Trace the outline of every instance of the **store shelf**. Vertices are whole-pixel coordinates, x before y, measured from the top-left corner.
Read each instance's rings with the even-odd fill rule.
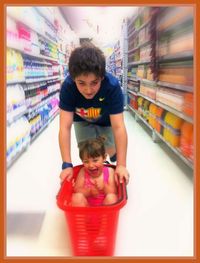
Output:
[[[188,116],[183,113],[176,110],[171,107],[168,106],[160,102],[156,101],[156,105],[157,105],[172,113],[181,118],[191,123],[193,123],[193,118],[192,118]]]
[[[151,19],[150,19],[147,21],[139,28],[130,33],[129,31],[130,35],[129,33],[129,39],[135,35],[136,33],[140,33],[138,32],[140,31],[146,26],[150,23]]]
[[[21,48],[17,46],[18,47],[10,46],[9,45],[6,47],[13,49],[17,50],[15,51],[20,51],[22,53],[26,55],[28,55],[32,57],[44,59],[52,61],[58,62],[58,59],[57,59],[50,57],[38,54],[34,54],[30,52],[26,51]]]
[[[175,153],[180,158],[192,169],[193,169],[193,165],[192,161],[188,159],[181,154],[180,149],[174,147],[169,144],[171,143],[169,143],[164,139],[162,135],[155,130],[154,131],[159,138]]]
[[[138,93],[133,91],[129,89],[127,89],[127,92],[133,95],[138,96]]]
[[[155,86],[156,87],[157,86],[157,82],[155,81],[150,80],[146,79],[144,79],[140,78],[139,80],[144,83],[149,84],[151,86]]]
[[[137,92],[137,95],[142,97],[150,101],[156,105],[170,112],[183,119],[191,123],[193,123],[193,118],[190,117],[179,111],[178,111],[175,109],[169,106],[158,101],[152,99],[147,96],[146,96],[139,92]]]
[[[22,150],[15,155],[12,159],[7,162],[7,169],[9,169],[20,156],[28,149],[29,145],[30,144],[26,145],[26,146],[22,148]]]
[[[148,60],[142,61],[130,62],[129,61],[128,66],[131,66],[143,64],[147,64],[151,62],[150,59]]]
[[[136,120],[139,119],[151,130],[153,131],[153,129],[145,119],[134,109],[129,105],[127,105],[130,110],[134,113],[135,113],[137,117]]]
[[[7,86],[8,85],[16,84],[25,83],[25,79],[21,80],[11,80],[6,82]]]
[[[139,92],[137,93],[139,97],[140,96],[148,100],[149,101],[150,101],[155,104],[156,104],[156,101],[153,99]]]
[[[170,54],[163,56],[158,57],[157,60],[159,62],[176,62],[177,60],[180,61],[192,60],[193,58],[193,51],[183,51],[185,52],[181,52],[174,54]]]
[[[29,112],[28,111],[27,109],[24,105],[12,111],[12,113],[7,114],[7,125],[10,125],[15,121],[21,117],[25,114]]]
[[[58,109],[56,112],[48,121],[35,135],[31,138],[30,143],[29,143],[25,146],[23,147],[21,151],[16,154],[8,163],[7,161],[7,169],[9,169],[22,154],[27,150],[30,145],[39,135],[40,134],[42,133],[51,121],[53,121],[54,118],[58,115],[59,111]]]
[[[25,81],[27,83],[34,83],[43,81],[54,80],[58,80],[56,79],[60,80],[60,76],[51,76],[53,77],[48,77],[44,78],[44,77],[32,79],[28,80],[30,79],[26,79]]]
[[[184,157],[180,151],[180,149],[174,147],[164,139],[162,135],[156,131],[153,127],[151,127],[145,119],[140,115],[139,115],[137,111],[133,109],[130,105],[127,105],[130,110],[135,114],[136,114],[138,120],[139,118],[148,128],[152,130],[152,137],[154,141],[158,141],[156,140],[155,139],[156,136],[164,142],[178,157],[183,161],[192,169],[193,169],[193,165],[192,161],[185,157]]]
[[[33,137],[31,139],[31,143],[34,142],[34,141],[45,129],[49,124],[52,120],[53,121],[54,118],[58,115],[59,111],[58,109],[55,114],[41,127],[35,135],[33,135]]]
[[[57,42],[56,42],[47,36],[43,34],[42,35],[40,30],[35,28],[31,23],[32,23],[31,20],[27,23],[29,24],[25,23],[24,24],[23,16],[21,16],[17,17],[16,14],[15,15],[11,9],[10,11],[10,7],[7,12],[8,12],[8,16],[12,18],[13,19],[15,20],[13,21],[19,22],[26,26],[27,27],[31,30],[35,32],[42,37],[45,38],[45,39],[53,44],[57,45]]]
[[[145,42],[141,44],[140,44],[136,47],[130,50],[128,50],[128,54],[129,54],[139,49],[140,48],[141,48],[151,43],[151,41],[149,40]]]
[[[176,32],[183,29],[184,28],[189,27],[187,26],[192,25],[193,19],[193,17],[189,15],[189,17],[185,12],[185,17],[184,17],[177,22],[172,24],[164,29],[160,30],[158,26],[158,31],[159,35],[162,34],[168,34],[169,32],[174,33],[172,32]]]
[[[189,86],[183,85],[172,83],[160,81],[158,81],[157,84],[161,86],[172,88],[179,90],[190,92],[193,92],[193,86]]]
[[[136,82],[140,81],[140,78],[136,77],[132,77],[128,76],[128,80],[135,81]]]

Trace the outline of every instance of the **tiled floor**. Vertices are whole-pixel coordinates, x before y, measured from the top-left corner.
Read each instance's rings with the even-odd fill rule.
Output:
[[[129,138],[128,151],[128,167],[131,179],[127,187],[128,193],[128,203],[120,212],[116,243],[115,256],[133,257],[148,256],[193,256],[193,172],[163,143],[153,143],[148,128],[134,120],[133,115],[125,111],[125,120]],[[10,168],[7,173],[7,243],[6,256],[35,256],[66,257],[71,256],[70,242],[64,214],[56,205],[56,195],[60,187],[59,177],[61,160],[58,143],[58,131],[59,119],[57,116],[46,130],[36,139],[30,147]],[[80,164],[74,134],[72,134],[72,156],[74,164]]]

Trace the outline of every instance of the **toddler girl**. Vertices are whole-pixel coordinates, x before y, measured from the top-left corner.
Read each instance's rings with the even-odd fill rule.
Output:
[[[105,151],[104,142],[105,139],[102,136],[97,138],[89,139],[79,144],[79,155],[83,163],[83,168],[81,168],[78,174],[74,187],[74,192],[72,196],[72,206],[96,206],[112,204],[117,201],[117,190],[114,177],[114,169],[103,165],[106,159],[106,155]]]

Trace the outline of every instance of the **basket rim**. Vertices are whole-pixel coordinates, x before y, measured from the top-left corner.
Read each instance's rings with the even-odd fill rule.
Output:
[[[125,182],[123,180],[123,183],[119,183],[118,188],[119,191],[120,189],[121,195],[120,199],[116,202],[112,204],[108,205],[99,206],[95,206],[91,207],[91,206],[86,207],[76,206],[78,207],[70,206],[64,201],[59,198],[62,193],[62,191],[64,188],[62,186],[67,183],[72,183],[70,182],[64,181],[61,186],[59,191],[56,197],[57,204],[59,208],[65,211],[84,212],[93,212],[114,211],[118,210],[124,206],[127,202],[128,197],[127,196],[127,191]],[[84,166],[82,164],[80,165],[74,166],[73,169],[80,169]],[[111,167],[115,168],[117,166],[110,164],[105,164],[105,166]]]

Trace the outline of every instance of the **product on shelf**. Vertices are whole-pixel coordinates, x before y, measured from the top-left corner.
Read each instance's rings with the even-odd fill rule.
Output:
[[[9,123],[13,121],[13,119],[14,119],[26,110],[25,95],[23,88],[20,84],[17,84],[13,85],[8,85],[7,88],[7,120]]]
[[[140,93],[150,98],[155,100],[156,98],[156,88],[152,85],[147,84],[143,82],[141,82],[140,85]]]
[[[185,157],[186,157],[192,160],[193,160],[193,126],[192,124],[185,121],[181,127],[180,148],[181,152]]]
[[[23,24],[19,22],[17,23],[19,38],[19,40],[21,44],[21,49],[26,52],[32,52],[31,39],[31,30]]]
[[[137,73],[136,73],[138,77],[146,79],[146,75],[147,73],[146,69],[146,65],[139,65],[137,68]]]
[[[39,40],[40,54],[44,56],[50,57],[56,59],[58,59],[58,50],[56,44],[54,44],[48,41],[44,38],[41,36],[39,36]]]
[[[190,31],[180,36],[178,35],[177,37],[176,35],[170,36],[165,37],[159,44],[158,47],[158,56],[160,57],[168,55],[173,55],[175,56],[182,53],[183,53],[184,56],[184,53],[189,52],[192,54],[193,54],[193,50],[194,46],[193,41],[193,32]]]
[[[140,48],[140,61],[146,61],[150,59],[151,57],[151,46],[150,45],[146,45],[146,46]]]
[[[143,105],[143,115],[144,119],[148,120],[149,118],[149,111],[150,101],[146,100],[144,100]]]
[[[192,117],[193,115],[193,93],[185,93],[184,96],[183,112],[184,113],[189,116]]]
[[[157,107],[154,103],[150,103],[149,108],[149,114],[148,121],[151,127],[155,128],[156,126],[156,115]]]
[[[38,34],[36,32],[31,30],[31,53],[35,55],[38,55],[39,57],[40,51],[39,43]]]
[[[14,157],[15,158],[24,148],[28,147],[27,146],[30,142],[30,125],[26,117],[24,116],[22,117],[11,124],[12,125],[7,126],[7,163],[10,163]]]
[[[156,131],[162,135],[163,135],[164,121],[165,116],[167,112],[167,111],[162,108],[158,106],[157,105],[155,114],[156,116],[156,120],[155,127]]]
[[[177,26],[177,25],[181,25],[186,21],[192,20],[193,16],[194,16],[193,7],[189,6],[176,6],[178,7],[173,6],[173,7],[166,8],[164,12],[162,12],[162,15],[159,20],[159,23],[157,23],[157,30],[160,31],[164,31]]]
[[[185,92],[173,89],[161,87],[158,87],[156,93],[156,100],[169,106],[177,110],[178,111],[182,112],[183,111],[183,107],[185,102],[184,95],[185,97]]]
[[[129,99],[129,104],[133,109],[137,110],[138,108],[138,101],[137,103],[138,96],[137,96],[133,94],[131,94],[130,98],[129,96],[130,101]]]
[[[179,147],[180,143],[180,141],[181,127],[183,123],[183,119],[182,119],[179,117],[170,112],[167,112],[164,118],[164,124],[163,135],[164,139],[168,142],[174,147]]]
[[[138,108],[138,112],[142,117],[143,113],[143,108],[144,98],[140,97],[137,98]]]
[[[193,86],[193,63],[189,61],[185,62],[178,62],[170,63],[160,64],[159,69],[159,80],[165,82],[178,84],[182,85]]]
[[[7,19],[6,23],[7,21],[6,27],[7,25],[6,31],[7,29],[6,37],[7,35],[6,41],[7,47],[20,49],[19,37],[17,25],[15,21],[11,18],[8,16],[7,15]]]
[[[138,34],[139,40],[138,39],[139,45],[140,45],[145,43],[149,41],[150,40],[149,25],[145,26],[142,30],[140,30]]]
[[[19,52],[9,48],[7,48],[7,65],[6,63],[7,71],[6,75],[7,79],[7,82],[17,82],[24,81],[25,77],[24,72],[24,65],[22,56]]]
[[[147,75],[146,76],[147,80],[153,81],[154,79],[153,74],[149,66],[147,68]]]

